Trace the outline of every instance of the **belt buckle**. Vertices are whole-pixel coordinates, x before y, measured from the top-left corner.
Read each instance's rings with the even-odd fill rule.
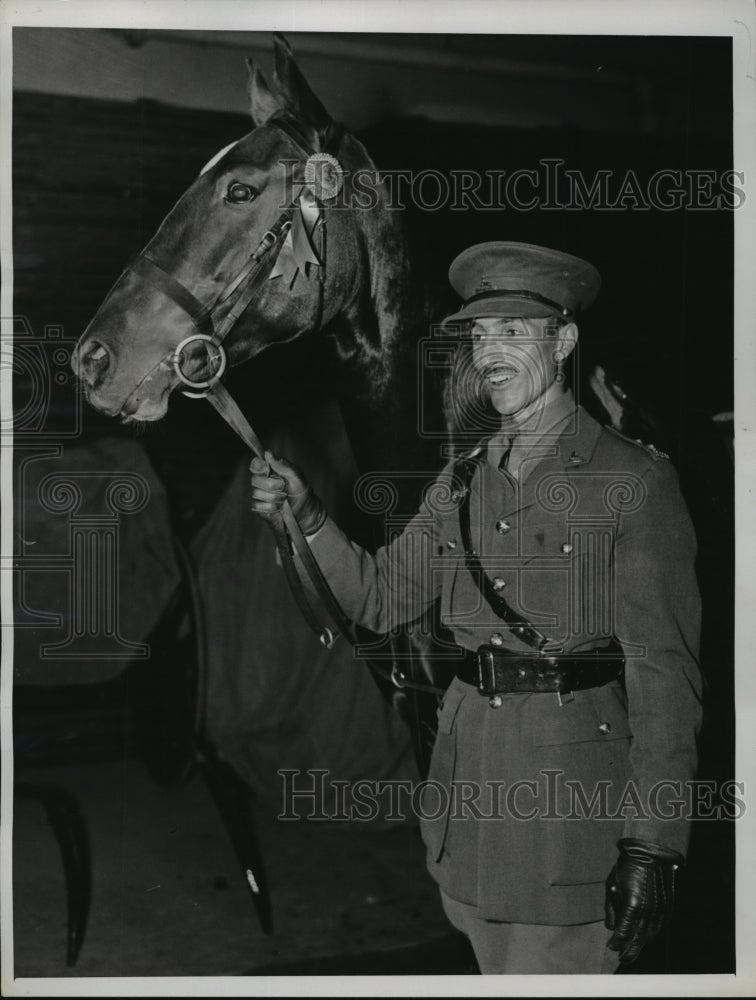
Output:
[[[550,665],[556,666],[558,657],[564,653],[564,647],[558,643],[547,642],[538,650],[538,656],[550,663]],[[559,705],[561,707],[575,700],[574,691],[570,690],[564,692],[558,691],[556,692]]]
[[[496,692],[496,679],[494,657],[493,652],[490,648],[480,647],[477,651],[477,658],[478,680],[477,685],[479,693],[486,696],[493,696]]]

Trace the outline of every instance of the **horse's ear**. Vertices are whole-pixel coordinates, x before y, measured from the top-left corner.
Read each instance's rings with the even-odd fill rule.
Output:
[[[317,129],[324,128],[331,123],[331,118],[327,111],[311,89],[295,62],[291,48],[287,39],[277,32],[274,36],[274,48],[275,64],[274,79],[278,93],[285,102],[288,110],[295,114],[303,123]]]
[[[262,71],[255,66],[252,59],[245,60],[249,71],[248,92],[250,107],[250,112],[253,122],[257,126],[262,125],[275,114],[283,110],[284,104],[281,98],[273,94]]]

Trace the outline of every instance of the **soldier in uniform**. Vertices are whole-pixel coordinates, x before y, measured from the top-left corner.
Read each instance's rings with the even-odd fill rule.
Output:
[[[454,677],[439,708],[437,737],[419,811],[429,871],[440,887],[443,906],[452,924],[470,937],[482,973],[608,973],[633,960],[671,915],[676,870],[684,861],[689,833],[685,788],[695,774],[702,685],[697,664],[700,604],[694,571],[696,538],[668,458],[597,423],[575,402],[562,370],[577,341],[576,317],[595,299],[601,280],[593,265],[562,252],[519,243],[495,242],[471,247],[453,261],[449,278],[463,305],[446,323],[459,336],[459,356],[453,389],[460,412],[477,413],[488,429],[480,445],[445,468],[403,533],[373,555],[350,540],[331,519],[295,468],[271,455],[252,464],[252,509],[268,517],[288,498],[320,566],[348,617],[379,634],[412,621],[440,597],[442,618],[460,648]]]

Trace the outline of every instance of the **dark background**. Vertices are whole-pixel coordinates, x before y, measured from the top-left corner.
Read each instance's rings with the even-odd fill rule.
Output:
[[[293,48],[303,43],[302,69],[333,115],[355,128],[380,168],[441,171],[536,168],[540,159],[557,156],[589,177],[602,168],[621,178],[632,167],[641,181],[660,169],[723,171],[732,168],[731,48],[728,38],[461,36],[339,36],[328,59],[329,39],[290,35]],[[463,247],[487,239],[512,239],[558,247],[594,261],[603,275],[602,296],[581,325],[581,372],[597,360],[615,375],[634,402],[643,437],[669,453],[678,469],[699,537],[699,575],[704,601],[703,667],[709,681],[700,777],[730,779],[734,764],[733,651],[733,469],[729,451],[733,424],[712,422],[713,415],[732,410],[733,306],[732,211],[455,211],[407,208],[408,225],[437,292],[439,321],[453,302],[445,283],[448,264]],[[125,54],[149,52],[157,36],[139,32],[70,32],[60,36],[60,75],[55,77],[56,49],[29,29],[14,29],[17,46],[13,142],[15,305],[37,332],[54,323],[76,338],[83,330],[126,260],[145,244],[169,208],[213,152],[250,129],[243,106],[243,38],[231,45],[207,32],[174,32],[175,61],[163,60],[169,98],[172,73],[182,71],[181,100],[110,100],[121,71],[133,98],[137,75],[128,60],[108,76],[87,78],[87,63],[70,66],[80,44],[90,53],[117,45]],[[145,432],[140,441],[165,482],[176,521],[191,536],[211,511],[241,456],[240,448],[207,406],[176,397],[166,420]],[[732,824],[699,824],[694,836],[679,920],[673,931],[671,971],[724,972],[734,968],[734,855]],[[308,406],[333,392],[339,371],[315,337],[273,351],[233,372],[228,383],[263,437],[274,409]],[[57,727],[73,706],[81,714],[80,751],[128,753],[121,688],[19,694],[17,724]],[[216,57],[235,75],[236,110],[190,106],[207,80],[207,103],[222,102],[223,88],[202,73]],[[132,434],[86,410],[82,439]],[[75,407],[74,385],[56,386],[54,413]],[[249,50],[269,61],[269,38],[250,35]],[[181,67],[192,55],[198,60],[192,87]],[[581,398],[601,416],[582,385]],[[44,48],[45,72],[34,72]],[[360,98],[358,121],[348,115]]]

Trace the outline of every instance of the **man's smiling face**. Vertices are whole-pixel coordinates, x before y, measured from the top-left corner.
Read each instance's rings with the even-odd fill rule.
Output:
[[[571,323],[559,328],[547,318],[528,319],[518,318],[485,317],[474,320],[471,330],[474,369],[482,376],[485,389],[495,409],[503,416],[513,416],[531,407],[554,383],[557,372],[556,358],[565,359],[573,349],[577,335],[577,328]]]

